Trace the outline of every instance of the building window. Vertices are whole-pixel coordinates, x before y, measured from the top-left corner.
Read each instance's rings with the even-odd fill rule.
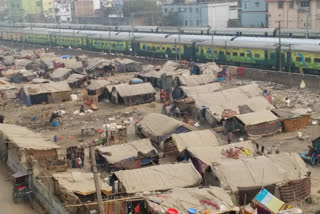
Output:
[[[198,19],[197,21],[197,26],[201,25],[200,24],[200,21]]]
[[[192,13],[192,8],[189,8],[189,12]]]
[[[284,5],[283,1],[278,1],[278,8],[283,8],[283,3]]]
[[[293,0],[289,2],[289,8],[294,8],[294,1]]]
[[[167,13],[168,11],[168,9],[166,7],[164,10],[164,13]]]
[[[260,6],[260,2],[255,2],[255,6],[258,7]]]
[[[310,63],[311,63],[311,58],[305,58],[305,62]]]
[[[181,13],[181,8],[178,8],[178,13]]]
[[[185,9],[182,11],[187,12],[187,8],[183,8]]]
[[[310,7],[310,1],[301,1],[300,4],[301,7]]]
[[[188,22],[189,21],[185,20],[185,26],[188,26]]]
[[[200,13],[200,9],[198,8],[196,8],[196,13]]]
[[[41,6],[41,1],[37,1],[39,2],[36,2],[36,6],[39,7]]]

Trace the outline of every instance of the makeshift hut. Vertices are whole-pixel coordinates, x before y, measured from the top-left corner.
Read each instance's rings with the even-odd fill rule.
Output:
[[[134,105],[141,104],[149,102],[153,102],[155,99],[155,95],[156,93],[154,89],[150,83],[144,83],[140,84],[132,85],[126,84],[122,84],[114,85],[111,94],[112,96],[111,101],[116,104]]]
[[[140,62],[135,61],[130,59],[126,59],[126,58],[124,59],[116,59],[115,61],[116,67],[116,71],[119,72],[138,72],[142,71],[142,63]]]
[[[208,123],[214,126],[222,120],[225,116],[224,113],[226,110],[235,112],[235,114],[239,114],[244,113],[271,110],[275,107],[269,103],[262,95],[262,91],[257,84],[251,84],[238,87],[220,91],[212,93],[202,94],[193,94],[192,97],[195,101],[195,107],[201,119],[205,119]]]
[[[173,100],[174,99],[179,99],[187,97],[191,97],[189,98],[195,97],[199,94],[208,94],[222,90],[221,84],[217,82],[216,83],[212,83],[204,85],[194,86],[189,87],[185,86],[181,86],[175,87],[172,93]]]
[[[3,96],[10,99],[14,99],[16,98],[18,93],[19,93],[19,90],[16,85],[10,83],[2,80],[0,80],[0,94],[1,94],[5,95]]]
[[[67,82],[52,82],[54,83],[36,84],[24,84],[21,90],[20,91],[20,97],[24,103],[26,105],[30,106],[30,105],[46,103],[57,103],[70,100],[71,93],[71,89],[69,86]]]
[[[62,81],[67,79],[71,73],[72,71],[71,69],[63,68],[58,68],[52,72],[49,76],[52,81]]]
[[[217,187],[209,187],[207,188],[177,188],[170,191],[166,192],[160,194],[147,196],[145,200],[146,200],[148,208],[148,213],[161,214],[166,212],[168,208],[172,208],[176,210],[180,213],[185,213],[190,208],[195,208],[199,211],[205,210],[212,214],[235,214],[240,209],[235,206],[230,196],[226,191],[221,188]],[[210,206],[214,204],[216,206]]]
[[[55,68],[61,67],[61,65],[65,68],[70,69],[74,72],[78,73],[82,73],[83,71],[83,67],[82,62],[77,60],[78,59],[73,58],[69,58],[65,59],[60,57],[54,60],[55,66]]]
[[[238,196],[239,204],[244,204],[244,201],[251,201],[256,196],[263,186],[273,194],[280,193],[280,195],[276,195],[279,199],[286,200],[292,198],[296,193],[296,198],[308,195],[311,191],[309,172],[304,162],[297,153],[283,153],[279,154],[274,154],[266,156],[258,156],[253,158],[237,159],[239,160],[229,159],[224,160],[217,165],[212,165],[211,168],[207,169],[204,181],[207,184],[217,185],[225,189],[229,189]],[[301,188],[301,193],[296,189]]]
[[[309,111],[306,109],[273,109],[272,111],[281,121],[283,129],[287,132],[291,132],[296,131],[305,127],[308,126],[310,117],[310,114],[306,113]]]
[[[106,91],[106,87],[109,83],[108,81],[104,80],[91,80],[90,86],[89,84],[87,87],[87,96],[83,99],[92,104],[93,103],[97,104],[98,102],[107,97]]]
[[[173,134],[188,132],[192,130],[194,130],[194,128],[187,124],[186,124],[174,119],[161,114],[153,113],[146,115],[143,119],[137,122],[135,126],[136,133],[137,135],[143,137],[148,138],[150,139],[152,143],[159,147],[161,142],[163,142],[169,137]]]
[[[0,124],[0,156],[2,161],[6,161],[10,169],[14,172],[22,170],[23,171],[30,168],[29,166],[32,165],[33,161],[37,161],[39,163],[48,163],[53,161],[57,161],[58,157],[57,151],[60,147],[54,143],[50,140],[46,139],[41,135],[34,132],[24,127],[8,124]]]
[[[20,70],[12,70],[2,71],[2,75],[9,79],[11,81],[15,83],[26,82],[32,81],[35,77],[36,79],[36,75],[33,71],[22,69]]]
[[[78,74],[72,74],[68,77],[67,81],[70,87],[73,88],[81,88],[84,84],[87,78],[87,76],[86,75]]]
[[[113,191],[114,193],[118,192],[132,194],[141,192],[152,191],[164,191],[176,188],[196,187],[200,184],[202,180],[201,176],[193,166],[192,163],[179,163],[175,164],[169,164],[161,165],[130,170],[121,170],[113,173],[111,180],[113,184]]]
[[[153,147],[149,139],[142,139],[123,144],[108,146],[100,147],[96,150],[100,161],[99,162],[100,166],[102,164],[104,168],[108,171],[115,171],[123,169],[131,169],[140,168],[146,165],[152,164],[153,162],[158,163],[159,158],[157,150]]]
[[[114,72],[115,68],[113,64],[113,61],[101,58],[94,58],[89,60],[88,65],[86,68],[87,73],[92,76],[97,77],[103,77]]]
[[[228,119],[226,124],[227,132],[234,132],[238,134],[239,135],[246,135],[250,137],[260,137],[274,134],[275,133],[281,131],[281,123],[278,117],[274,115],[271,111],[258,111],[260,112],[255,112],[244,114],[236,115],[232,118]]]
[[[199,75],[193,75],[185,76],[187,75],[179,76],[175,77],[174,82],[175,85],[178,86],[185,86],[190,87],[195,86],[204,85],[215,82],[216,80],[216,76],[215,78],[214,74],[203,74]]]
[[[53,82],[47,79],[40,78],[36,78],[32,80],[32,84],[42,84],[47,83],[51,83]]]
[[[174,134],[170,137],[164,142],[164,152],[166,155],[170,155],[175,157],[176,158],[178,157],[179,153],[183,152],[186,149],[190,147],[200,147],[213,146],[217,146],[218,144],[217,139],[214,133],[210,130],[202,130],[198,131],[194,131],[185,133],[175,134]]]
[[[60,201],[66,204],[74,204],[87,203],[88,201],[95,202],[96,200],[96,190],[93,173],[82,172],[76,171],[67,171],[69,172],[57,173],[53,174],[52,178],[53,182],[53,191],[54,193]],[[112,188],[106,183],[102,179],[100,182],[101,194],[105,197],[112,193]],[[85,205],[83,206],[69,207],[67,208],[70,213],[73,214],[83,213],[83,209]],[[96,211],[98,207],[86,206],[86,210],[87,212],[92,209]]]

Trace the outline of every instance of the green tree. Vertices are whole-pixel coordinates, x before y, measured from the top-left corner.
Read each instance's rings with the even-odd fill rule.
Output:
[[[162,25],[165,26],[181,26],[183,25],[183,21],[182,19],[177,12],[168,12],[170,13],[166,16],[163,16],[162,19]]]

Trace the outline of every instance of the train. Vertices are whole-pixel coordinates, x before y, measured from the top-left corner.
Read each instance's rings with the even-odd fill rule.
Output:
[[[86,31],[39,29],[30,29],[0,28],[0,39],[6,41],[10,41],[54,47],[79,48],[86,50],[101,52],[119,53],[158,58],[187,60],[197,62],[215,62],[219,64],[239,66],[293,72],[302,72],[306,74],[319,74],[320,70],[320,40],[294,39],[283,40],[281,45],[271,38],[246,38],[241,36],[242,40],[238,40],[233,37],[224,37],[166,34],[130,33]]]
[[[83,30],[104,31],[108,31],[127,32],[132,31],[136,32],[153,33],[177,33],[193,35],[209,35],[232,36],[240,36],[263,37],[279,37],[279,32],[281,37],[288,38],[311,38],[316,39],[320,38],[320,33],[318,30],[306,29],[288,29],[284,28],[279,31],[279,28],[226,28],[216,29],[209,27],[188,27],[184,26],[180,27],[164,26],[138,26],[122,25],[114,26],[110,25],[88,24],[81,24],[59,23],[4,23],[0,23],[0,27],[19,28],[40,28],[63,29]]]

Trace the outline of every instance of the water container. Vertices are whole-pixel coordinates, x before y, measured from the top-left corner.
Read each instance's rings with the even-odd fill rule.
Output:
[[[188,211],[189,214],[196,214],[197,212],[197,210],[193,208],[189,208]]]
[[[53,126],[54,127],[55,127],[59,126],[59,122],[58,121],[54,121],[52,122]]]
[[[175,209],[171,208],[170,207],[167,211],[168,214],[178,214],[178,211]]]

